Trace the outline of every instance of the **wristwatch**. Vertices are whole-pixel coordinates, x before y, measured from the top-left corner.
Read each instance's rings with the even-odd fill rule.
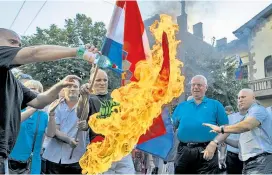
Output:
[[[221,132],[223,135],[224,133],[224,126],[220,126]]]
[[[213,142],[214,142],[218,145],[219,144],[218,140],[214,139]]]

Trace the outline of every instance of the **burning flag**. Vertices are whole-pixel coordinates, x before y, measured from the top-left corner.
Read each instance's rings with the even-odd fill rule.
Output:
[[[146,58],[150,57],[150,51],[147,38],[142,19],[138,6],[136,1],[117,1],[106,37],[102,50],[102,53],[110,58],[111,62],[115,63],[118,67],[125,71],[122,77],[122,81],[123,85],[132,81],[138,81],[133,73],[135,69],[135,65],[141,60],[146,60]],[[146,134],[140,137],[138,144],[146,142],[152,139],[166,134],[166,129],[163,118],[160,114],[158,117],[154,119],[153,124],[149,129]],[[141,149],[144,150],[144,148]]]
[[[126,70],[134,72],[133,77],[129,78],[125,76],[123,77],[133,81],[115,90],[111,94],[113,101],[121,104],[118,106],[113,106],[111,115],[104,118],[98,117],[102,114],[97,113],[90,117],[89,124],[93,131],[101,134],[106,137],[103,141],[90,144],[87,148],[86,152],[80,160],[80,164],[83,170],[83,173],[94,174],[105,172],[109,169],[112,163],[120,160],[131,152],[141,137],[152,125],[154,120],[161,114],[163,105],[171,102],[173,98],[179,97],[183,91],[183,85],[184,77],[182,76],[180,67],[182,63],[176,59],[176,51],[179,41],[175,41],[175,34],[178,29],[178,25],[172,23],[170,16],[161,16],[161,23],[157,22],[152,32],[156,40],[156,44],[153,47],[150,58],[146,59],[148,49],[145,44],[144,29],[137,3],[134,1],[122,1],[117,3],[111,23],[111,28],[108,32],[107,37],[102,53],[109,57],[120,68],[125,65],[132,65]],[[123,33],[118,33],[116,29],[123,30]],[[123,60],[118,60],[123,57]]]

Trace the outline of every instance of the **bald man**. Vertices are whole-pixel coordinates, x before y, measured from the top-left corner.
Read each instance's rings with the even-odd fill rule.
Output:
[[[108,77],[107,73],[103,70],[99,69],[93,85],[94,94],[90,95],[89,96],[89,112],[88,116],[90,117],[93,114],[99,112],[101,105],[101,103],[107,100],[111,99],[110,95],[108,92]],[[104,172],[104,174],[134,174],[135,170],[131,154],[130,154],[117,162],[114,162],[111,167],[107,172]],[[92,129],[88,127],[87,123],[86,121],[82,121],[79,125],[79,129],[84,131],[85,130],[89,129],[89,135],[91,143],[92,143],[103,140],[103,135],[98,134],[92,131]],[[81,94],[84,94],[89,93],[89,84],[86,84],[81,87]],[[79,103],[80,106],[84,103]],[[90,79],[89,82],[90,84]]]
[[[88,117],[95,113],[99,112],[101,104],[101,102],[103,102],[111,99],[110,95],[108,92],[108,78],[107,73],[103,70],[99,69],[96,76],[93,87],[93,91],[94,90],[93,94],[89,95],[89,102],[88,106],[89,110]],[[89,83],[82,85],[81,90],[81,94],[89,94],[89,88],[91,80],[90,78]],[[95,133],[90,129],[89,138],[91,142],[94,140],[98,139],[100,135]],[[79,125],[79,129],[84,130],[88,129],[88,126],[86,122],[84,121],[82,121]],[[78,110],[76,111],[80,111],[79,107],[80,109],[84,105],[83,101],[80,101],[78,106]]]
[[[96,52],[97,50],[93,48],[88,51],[84,52],[84,48],[70,48],[58,46],[37,46],[21,48],[21,41],[19,36],[13,31],[4,28],[0,28],[0,86],[1,84],[0,93],[0,164],[0,174],[4,174],[4,163],[15,143],[18,133],[20,125],[20,111],[27,106],[29,106],[40,109],[44,107],[56,99],[59,92],[63,87],[73,84],[70,80],[75,78],[80,79],[75,76],[69,76],[46,92],[37,95],[22,85],[14,76],[11,71],[12,68],[27,63],[47,61],[51,61],[67,57],[76,57],[77,53],[79,54],[88,61],[93,60],[93,54],[89,54],[93,51]]]
[[[239,159],[244,162],[243,170],[243,174],[272,174],[272,120],[269,116],[266,110],[263,106],[257,104],[255,98],[254,92],[250,89],[242,89],[238,95],[238,103],[239,109],[247,112],[241,122],[232,125],[219,127],[214,125],[208,124],[203,124],[212,128],[213,132],[222,133],[231,133],[240,134],[239,142],[236,142],[229,140],[226,142],[230,145],[237,148],[239,147]]]

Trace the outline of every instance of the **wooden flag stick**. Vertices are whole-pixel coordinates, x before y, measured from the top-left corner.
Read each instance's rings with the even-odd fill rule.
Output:
[[[86,114],[88,110],[89,105],[88,104],[88,94],[86,95],[81,95],[79,101],[84,101],[83,106],[83,107],[80,112],[78,111],[80,115],[80,117],[78,116],[80,121],[85,120],[87,120],[88,114]],[[92,88],[93,90],[93,86],[98,72],[99,67],[95,64],[94,65],[93,63],[92,68],[90,71],[90,78],[91,80],[89,90],[89,94],[93,93]],[[70,154],[69,160],[70,159],[71,159],[75,148],[73,148]],[[76,136],[75,140],[77,140],[79,132],[79,130],[77,130]]]

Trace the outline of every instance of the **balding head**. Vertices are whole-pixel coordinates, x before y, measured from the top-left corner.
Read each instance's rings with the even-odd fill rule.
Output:
[[[254,91],[251,89],[244,89],[240,90],[240,91],[238,95],[238,104],[239,110],[248,110],[252,104],[256,102],[255,97]]]
[[[0,28],[0,46],[5,46],[16,47],[20,47],[21,45],[21,40],[18,34],[15,32],[11,30],[3,28]]]
[[[99,69],[96,76],[93,87],[94,91],[96,95],[104,95],[108,93],[108,78],[107,73],[103,70]]]

